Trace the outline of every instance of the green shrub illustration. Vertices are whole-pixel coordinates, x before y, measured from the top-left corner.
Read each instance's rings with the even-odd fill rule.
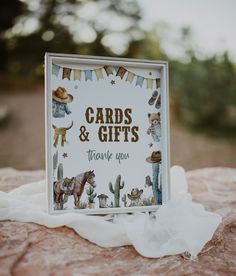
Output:
[[[85,202],[80,202],[78,207],[75,208],[80,209],[86,209],[87,205],[87,203]]]
[[[94,199],[97,195],[97,193],[94,193],[94,189],[91,185],[87,190],[86,188],[86,192],[88,196],[88,199],[89,203],[94,203]]]
[[[150,198],[144,198],[142,204],[145,206],[150,206],[154,204],[154,199]]]
[[[114,194],[114,207],[120,207],[119,200],[120,202],[120,190],[123,189],[125,184],[123,180],[121,184],[121,175],[118,175],[116,179],[116,181],[114,185],[114,188],[111,182],[109,182],[109,188],[110,192]]]

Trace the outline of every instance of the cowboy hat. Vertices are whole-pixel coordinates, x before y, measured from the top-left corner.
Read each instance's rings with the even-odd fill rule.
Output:
[[[59,87],[55,90],[53,90],[52,95],[53,99],[58,102],[63,103],[69,103],[73,101],[73,96],[69,94],[68,93],[65,88],[61,87]]]
[[[138,188],[134,188],[131,190],[131,194],[128,194],[128,198],[131,200],[134,200],[140,197],[143,192],[143,189],[141,189],[139,190]]]
[[[161,152],[159,151],[153,151],[151,155],[152,156],[147,157],[146,160],[147,162],[152,163],[157,163],[161,161]]]

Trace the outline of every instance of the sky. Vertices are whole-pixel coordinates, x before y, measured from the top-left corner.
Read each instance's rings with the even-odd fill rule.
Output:
[[[170,26],[173,38],[180,28],[184,26],[190,26],[193,32],[193,37],[196,43],[196,47],[205,54],[213,54],[217,52],[221,52],[228,50],[232,59],[236,61],[236,4],[236,0],[138,0],[144,12],[144,24],[148,25],[157,21],[162,21],[167,22]],[[178,55],[179,53],[173,49],[175,48],[170,45],[165,49],[169,49],[168,53],[174,55]]]

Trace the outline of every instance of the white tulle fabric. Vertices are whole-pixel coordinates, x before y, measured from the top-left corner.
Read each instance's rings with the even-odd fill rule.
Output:
[[[7,193],[0,192],[0,220],[14,220],[24,222],[32,222],[52,228],[64,225],[73,229],[82,237],[102,247],[116,247],[126,245],[133,245],[138,253],[146,257],[154,258],[181,253],[188,252],[192,258],[196,257],[203,247],[212,237],[221,220],[219,215],[206,211],[202,205],[193,202],[191,196],[187,190],[187,183],[184,169],[178,166],[171,167],[171,200],[152,214],[144,213],[138,213],[131,215],[118,215],[101,217],[97,216],[88,216],[76,213],[69,213],[58,215],[51,215],[47,213],[46,182],[42,181],[26,184]]]

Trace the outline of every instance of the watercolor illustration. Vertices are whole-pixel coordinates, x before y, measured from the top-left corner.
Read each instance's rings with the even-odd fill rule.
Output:
[[[162,192],[161,183],[159,183],[159,179],[161,162],[161,152],[159,151],[153,151],[151,155],[152,156],[147,157],[146,160],[148,163],[152,164],[153,175],[152,180],[152,182],[150,176],[147,176],[146,179],[146,185],[148,179],[148,185],[152,186],[153,193],[156,205],[157,204],[162,204]]]
[[[74,197],[74,204],[75,208],[80,208],[80,199],[83,193],[85,188],[86,183],[90,184],[94,189],[96,187],[95,180],[94,181],[95,176],[94,171],[87,171],[85,172],[80,174],[74,177],[70,178],[65,177],[67,178],[58,179],[60,180],[54,182],[53,188],[54,194],[54,202],[58,205],[60,209],[63,209],[64,197],[64,195],[69,196],[73,195]]]
[[[160,112],[156,113],[150,113],[148,114],[148,118],[150,125],[150,126],[147,130],[147,134],[152,136],[154,142],[158,142],[160,141],[161,133],[161,123]]]
[[[70,103],[73,101],[73,97],[72,95],[68,93],[66,89],[62,87],[59,87],[55,90],[53,90],[52,95],[52,111],[53,117],[58,118],[64,118],[67,113],[68,116],[71,112],[68,105]]]

